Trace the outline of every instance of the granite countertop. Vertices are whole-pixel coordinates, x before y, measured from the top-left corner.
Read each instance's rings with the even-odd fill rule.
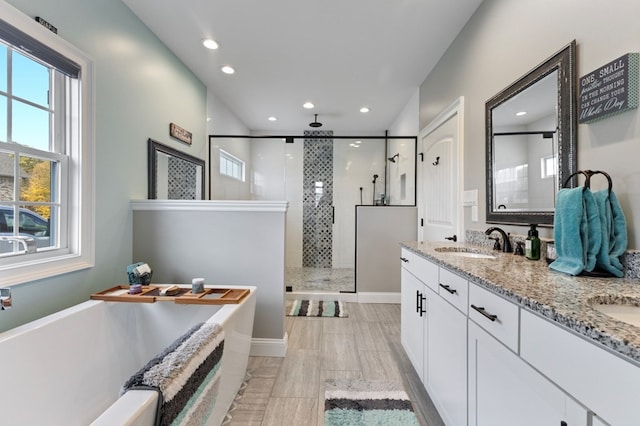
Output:
[[[640,366],[640,328],[614,319],[594,309],[591,305],[594,301],[640,305],[640,280],[636,278],[612,278],[576,277],[550,270],[545,260],[533,261],[521,256],[492,250],[485,247],[466,243],[420,242],[408,242],[400,244],[405,248],[446,268],[461,275],[517,304],[552,320],[591,340],[598,342],[629,359]],[[468,258],[435,251],[435,247],[477,248],[481,252],[496,255],[497,259]]]

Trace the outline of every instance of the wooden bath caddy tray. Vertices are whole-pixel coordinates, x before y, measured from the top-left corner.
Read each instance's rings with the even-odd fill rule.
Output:
[[[129,294],[129,285],[120,285],[90,295],[90,299],[122,302],[153,303],[157,301],[172,301],[177,304],[205,304],[209,305],[230,304],[237,304],[249,293],[248,289],[206,288],[203,293],[193,294],[189,288],[181,288],[178,294],[167,296],[160,295],[160,292],[165,286],[152,285],[148,286],[142,286],[142,292],[137,294]]]

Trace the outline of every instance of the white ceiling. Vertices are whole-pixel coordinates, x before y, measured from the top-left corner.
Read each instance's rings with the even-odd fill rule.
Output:
[[[382,132],[390,126],[478,6],[482,0],[138,0],[122,0],[127,5],[252,132],[270,131],[302,133],[318,113],[318,121],[324,123],[320,130],[363,133]],[[214,38],[219,44],[219,50],[206,50],[201,43],[204,38]],[[222,65],[231,65],[237,70],[233,76],[219,72]],[[316,105],[312,110],[302,109],[302,103],[310,101]],[[361,106],[368,106],[372,110],[365,115],[359,112]],[[267,121],[268,116],[278,117],[276,122]]]

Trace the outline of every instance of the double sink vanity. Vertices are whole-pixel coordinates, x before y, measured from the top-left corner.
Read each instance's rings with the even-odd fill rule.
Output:
[[[574,277],[550,270],[546,263],[468,243],[415,242],[401,244],[401,340],[407,354],[446,425],[615,426],[640,425],[640,283],[637,272],[626,278]],[[576,44],[574,40],[534,69],[487,101],[485,105],[486,173],[486,224],[495,224],[552,226],[558,190],[578,186],[577,172],[577,93]],[[433,227],[428,234],[438,239],[440,230]],[[503,244],[510,238],[502,231]],[[536,114],[514,114],[528,111]]]
[[[544,260],[536,261],[470,244],[447,244],[440,242],[402,243],[402,296],[401,337],[404,348],[445,423],[451,425],[639,425],[640,421],[640,302],[640,285],[637,279],[581,277],[573,277],[550,270]]]

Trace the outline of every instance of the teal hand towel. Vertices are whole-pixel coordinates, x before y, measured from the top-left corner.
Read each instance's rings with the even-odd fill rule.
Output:
[[[592,271],[596,263],[596,257],[601,244],[601,233],[599,216],[596,202],[591,191],[587,188],[578,187],[569,189],[561,189],[558,194],[554,218],[554,239],[558,258],[549,267],[554,270],[572,275],[577,275],[584,271]]]
[[[623,266],[618,258],[626,251],[627,245],[627,238],[626,219],[617,199],[616,194],[607,190],[602,190],[593,194],[599,210],[600,225],[602,236],[602,243],[596,257],[596,266],[601,269],[617,277],[624,277]]]

